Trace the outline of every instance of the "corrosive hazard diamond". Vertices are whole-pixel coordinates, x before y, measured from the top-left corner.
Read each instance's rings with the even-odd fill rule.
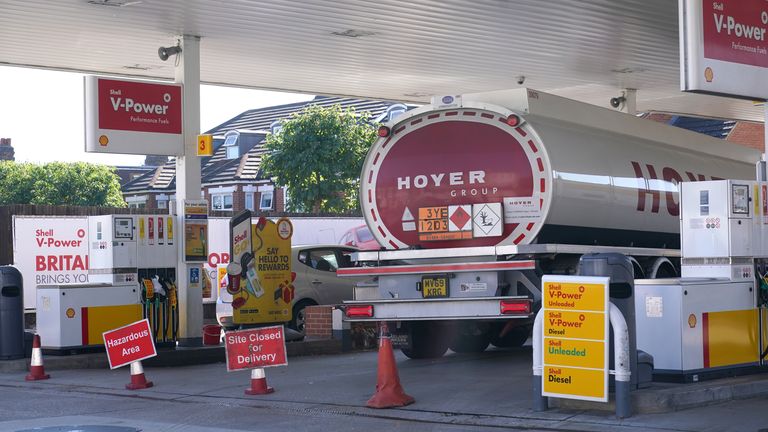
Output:
[[[449,219],[452,224],[451,228],[455,227],[456,231],[460,231],[468,229],[470,227],[466,227],[467,223],[471,220],[471,216],[467,210],[463,207],[469,207],[467,206],[449,206]],[[451,231],[454,231],[452,228]]]

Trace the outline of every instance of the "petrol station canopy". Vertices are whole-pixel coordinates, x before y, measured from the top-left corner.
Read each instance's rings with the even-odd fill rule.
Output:
[[[124,76],[170,79],[174,77],[174,57],[165,62],[158,59],[158,47],[175,45],[178,34],[200,35],[201,81],[208,84],[427,103],[431,96],[516,88],[522,85],[605,107],[625,88],[637,89],[637,110],[673,112],[715,117],[763,121],[763,107],[750,101],[684,93],[680,92],[678,17],[678,2],[669,0],[516,0],[375,0],[302,1],[196,0],[0,0],[0,64]]]

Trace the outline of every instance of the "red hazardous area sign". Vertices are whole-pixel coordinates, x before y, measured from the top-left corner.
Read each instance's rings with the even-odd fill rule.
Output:
[[[133,362],[156,356],[157,355],[148,320],[145,319],[120,328],[102,333],[111,370]]]
[[[225,341],[227,364],[227,371],[287,365],[287,360],[283,325],[244,330],[225,333]]]

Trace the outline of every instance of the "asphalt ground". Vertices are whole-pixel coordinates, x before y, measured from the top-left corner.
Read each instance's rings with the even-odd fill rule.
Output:
[[[763,393],[759,396],[717,403],[703,399],[699,407],[658,414],[639,414],[619,421],[612,412],[583,409],[561,409],[538,412],[531,411],[531,347],[508,350],[490,350],[480,354],[449,354],[438,360],[410,360],[396,352],[401,381],[406,391],[416,399],[416,403],[403,408],[380,410],[368,409],[364,405],[375,389],[377,353],[369,352],[289,358],[289,366],[267,369],[267,378],[275,393],[263,396],[247,396],[242,392],[249,384],[249,373],[245,371],[228,373],[223,363],[176,367],[145,367],[146,377],[156,385],[149,389],[133,391],[123,389],[129,381],[129,369],[86,369],[49,370],[52,379],[25,383],[23,372],[0,372],[0,431],[16,431],[36,427],[86,425],[123,426],[145,431],[353,431],[372,430],[414,431],[511,430],[574,431],[768,431],[768,397]],[[755,376],[746,380],[763,381],[766,376]]]

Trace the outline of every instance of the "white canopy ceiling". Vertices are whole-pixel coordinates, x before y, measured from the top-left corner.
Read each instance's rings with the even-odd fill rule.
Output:
[[[680,93],[679,84],[677,1],[668,0],[375,0],[268,0],[0,0],[0,64],[147,77],[173,78],[173,59],[163,63],[157,56],[157,47],[175,45],[178,33],[201,35],[201,78],[204,83],[418,102],[428,101],[430,95],[474,92],[518,87],[518,77],[525,76],[525,86],[604,106],[625,87],[638,89],[638,110],[655,110],[763,121],[763,108],[748,101]]]

